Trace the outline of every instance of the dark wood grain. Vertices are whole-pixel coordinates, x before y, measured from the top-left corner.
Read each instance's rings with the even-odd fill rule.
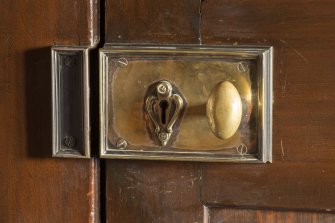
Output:
[[[106,222],[139,222],[143,223],[156,222],[201,222],[203,217],[203,207],[199,200],[199,171],[198,164],[175,162],[123,160],[106,160]],[[106,0],[106,43],[170,44],[198,43],[199,19],[199,10],[200,2],[191,0],[174,0],[170,1],[160,0],[128,1]]]
[[[221,222],[238,223],[331,223],[335,221],[335,216],[331,214],[323,213],[296,212],[288,211],[275,211],[253,210],[236,209],[222,208],[210,208],[209,214],[211,222],[217,223]]]
[[[199,200],[199,175],[196,164],[191,164],[169,162],[149,161],[134,161],[116,160],[107,162],[106,171],[106,182],[107,222],[127,222],[138,223],[161,222],[201,222],[203,217],[203,207]]]
[[[214,165],[205,165],[203,171],[203,175],[201,199],[204,204],[217,206],[222,205],[240,207],[271,208],[289,209],[330,210],[334,211],[334,200],[332,195],[334,192],[335,179],[334,172],[334,166],[308,163],[295,164],[289,163],[286,164],[273,162],[273,164],[259,165],[232,165],[234,164],[222,165],[218,164]]]
[[[93,160],[51,159],[51,89],[50,46],[54,44],[85,45],[91,45],[96,39],[97,16],[92,16],[92,12],[97,10],[97,5],[92,1],[50,1],[38,0],[34,1],[15,0],[0,2],[0,65],[1,69],[0,76],[0,187],[0,222],[72,222],[98,222],[97,197],[97,177],[98,163]]]
[[[334,222],[334,215],[321,213],[268,211],[212,208],[226,206],[244,208],[256,208],[329,211],[335,211],[335,201],[332,196],[335,191],[335,149],[332,138],[335,126],[335,92],[332,87],[335,82],[333,56],[335,48],[335,1],[274,0],[266,1],[239,1],[217,0],[193,1],[166,1],[162,0],[128,1],[106,0],[106,43],[145,44],[188,44],[269,45],[274,46],[274,111],[273,146],[274,162],[270,164],[246,164],[190,163],[106,160],[106,217],[108,222],[187,222],[208,220],[201,204],[210,206],[210,222]],[[191,177],[196,176],[196,183],[189,190],[185,190]]]
[[[165,43],[173,44],[198,43],[199,11],[199,1],[189,0],[172,0],[168,1],[164,0],[144,0],[140,1],[134,0],[123,1],[111,0],[106,0],[106,33],[105,38],[107,43],[133,43],[142,44],[147,43],[167,44]]]
[[[260,165],[210,164],[203,166],[203,173],[202,201],[209,204],[221,205],[276,208],[313,209],[318,210],[335,209],[335,201],[333,197],[335,190],[335,173],[334,169],[335,155],[335,148],[332,135],[335,129],[335,92],[333,88],[335,81],[333,55],[335,48],[335,1],[304,1],[300,0],[290,1],[227,1],[209,0],[202,3],[202,36],[204,44],[233,44],[270,45],[274,46],[274,94],[273,117],[273,150],[274,160],[272,164]]]

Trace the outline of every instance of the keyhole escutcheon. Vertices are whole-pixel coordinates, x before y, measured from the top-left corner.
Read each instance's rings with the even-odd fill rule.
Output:
[[[166,125],[167,121],[168,111],[169,105],[168,101],[164,100],[163,100],[159,103],[160,111],[160,116],[161,124]]]

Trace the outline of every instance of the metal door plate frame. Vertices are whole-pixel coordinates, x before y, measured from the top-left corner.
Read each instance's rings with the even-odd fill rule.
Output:
[[[261,163],[272,162],[272,106],[273,100],[272,71],[273,49],[268,46],[192,46],[136,46],[132,45],[118,46],[107,45],[102,49],[100,49],[100,141],[100,155],[102,158],[133,159],[160,160],[172,160],[218,162],[232,162],[255,163]],[[107,94],[108,88],[108,83],[113,80],[108,80],[110,65],[108,61],[110,56],[117,57],[124,59],[129,55],[143,55],[154,58],[156,54],[171,55],[186,55],[190,57],[194,56],[219,55],[225,58],[257,59],[258,67],[260,71],[257,73],[259,84],[258,104],[259,108],[259,132],[258,147],[257,154],[235,155],[221,155],[214,152],[184,151],[154,150],[136,150],[127,148],[127,141],[121,138],[114,144],[108,141],[108,115],[106,106],[108,98]],[[127,63],[127,59],[119,63]]]
[[[84,47],[53,46],[51,50],[52,62],[52,156],[55,157],[78,158],[90,158],[90,129],[89,106],[89,69],[88,56],[89,47]],[[71,105],[79,114],[70,109]],[[68,80],[73,80],[69,82]]]

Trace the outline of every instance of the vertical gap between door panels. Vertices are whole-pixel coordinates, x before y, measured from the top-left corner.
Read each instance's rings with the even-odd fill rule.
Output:
[[[106,174],[105,161],[104,159],[100,159],[100,217],[101,223],[106,222]],[[100,27],[99,26],[100,36],[100,41],[98,45],[97,49],[102,48],[105,43],[105,21],[106,9],[105,11],[106,4],[106,0],[100,0],[100,19],[99,23]],[[98,90],[99,88],[99,79],[98,77],[98,81],[96,84]],[[99,89],[98,92],[98,97],[96,101],[99,102]],[[97,103],[96,105],[98,109],[99,107],[99,103]],[[98,149],[101,146],[97,146]],[[97,56],[98,54],[100,52],[97,52]],[[98,126],[99,128],[99,123]]]

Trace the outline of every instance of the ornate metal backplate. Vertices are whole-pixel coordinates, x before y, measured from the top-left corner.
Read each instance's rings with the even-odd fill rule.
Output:
[[[209,46],[165,47],[123,46],[106,46],[100,53],[100,92],[101,157],[108,158],[151,159],[206,161],[255,162],[271,162],[272,132],[272,47]]]
[[[150,87],[148,89],[149,93],[145,98],[144,108],[145,112],[145,120],[149,120],[147,126],[148,126],[149,134],[154,140],[158,141],[158,144],[164,147],[168,145],[172,136],[174,132],[176,121],[182,117],[181,115],[185,104],[185,100],[177,93],[174,90],[174,88],[170,82],[165,80],[160,81],[155,83]]]

